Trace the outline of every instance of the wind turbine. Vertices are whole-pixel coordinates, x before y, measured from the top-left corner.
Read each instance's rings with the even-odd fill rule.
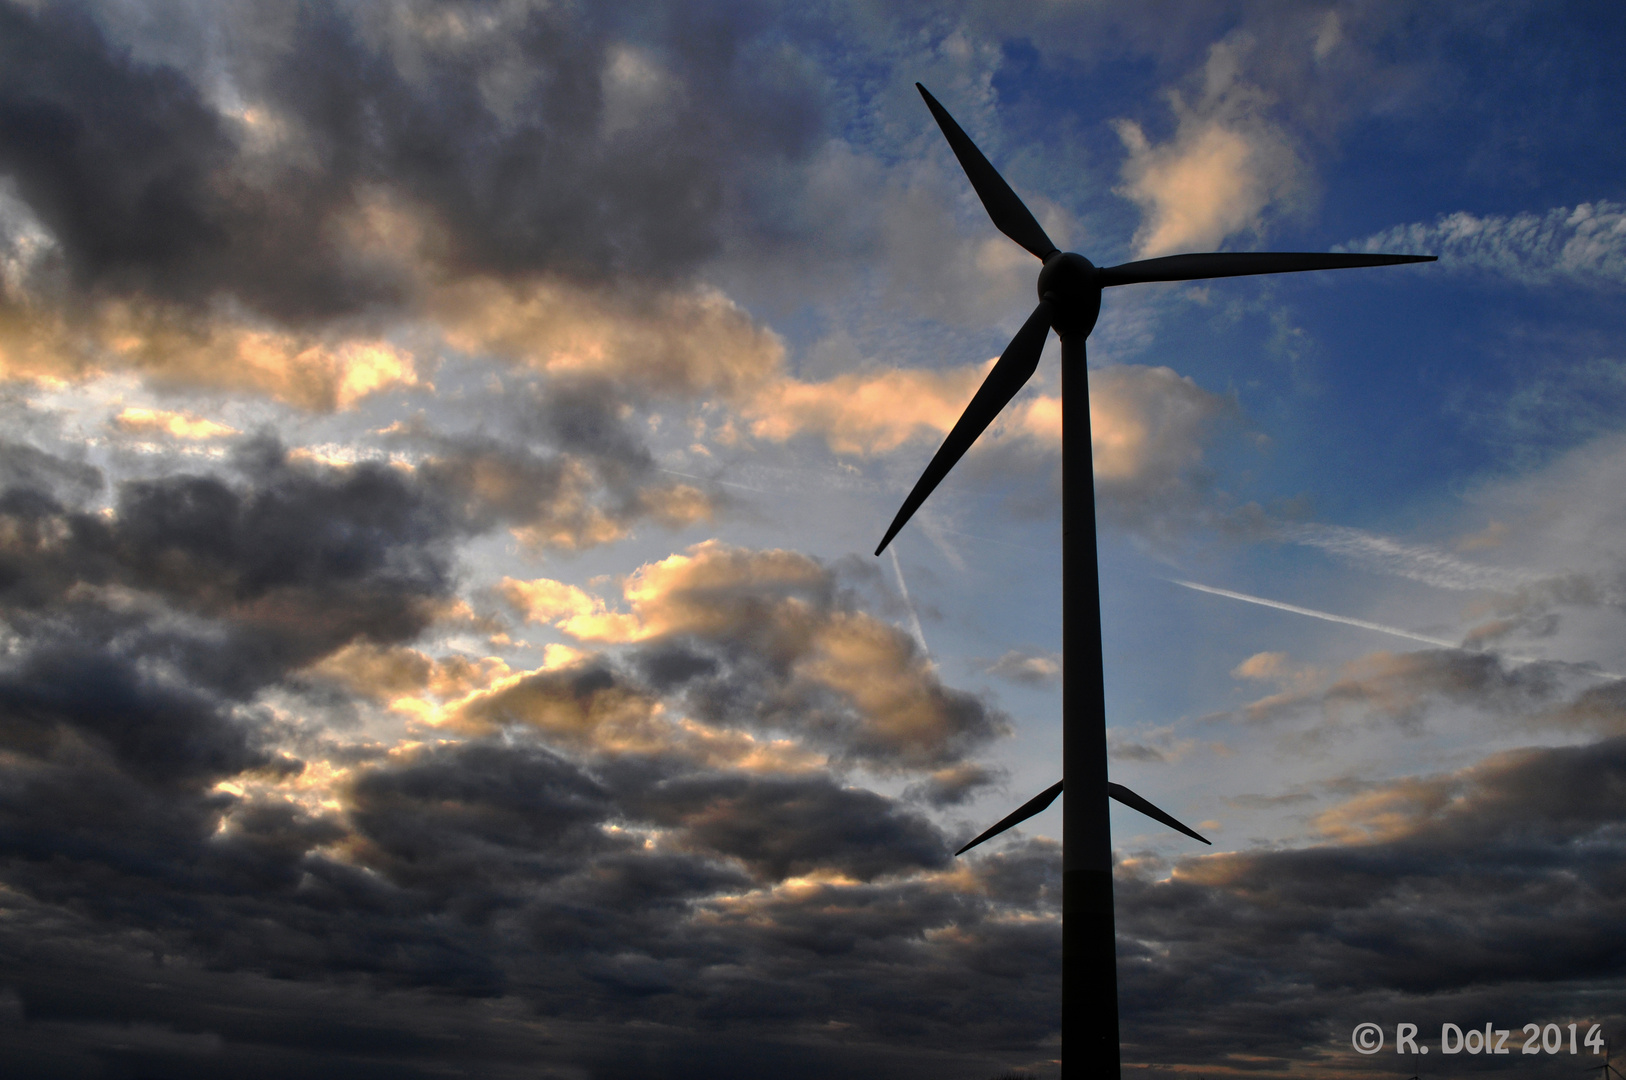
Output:
[[[961,849],[961,853],[1045,809],[1068,784],[1072,791],[1064,806],[1062,997],[1063,1076],[1109,1080],[1119,1078],[1115,935],[1108,798],[1113,798],[1207,844],[1207,840],[1137,794],[1108,781],[1098,574],[1085,342],[1098,317],[1103,289],[1121,285],[1433,261],[1435,256],[1328,253],[1187,253],[1098,268],[1081,254],[1060,252],[1028,209],[949,114],[920,83],[916,85],[996,227],[1044,264],[1038,275],[1038,305],[1004,351],[902,505],[876,551],[878,557],[931,492],[1034,373],[1050,329],[1061,337],[1063,424],[1063,780],[1031,800]]]
[[[1585,1071],[1596,1071],[1600,1072],[1599,1080],[1610,1080],[1611,1074],[1618,1080],[1626,1080],[1621,1071],[1610,1064],[1610,1046],[1608,1041],[1605,1041],[1605,1062],[1600,1065],[1587,1067]]]

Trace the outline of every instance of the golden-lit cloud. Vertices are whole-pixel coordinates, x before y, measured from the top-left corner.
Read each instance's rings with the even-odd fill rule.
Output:
[[[435,712],[422,712],[422,720],[455,731],[478,735],[515,723],[539,730],[553,740],[577,749],[610,754],[657,754],[686,758],[698,765],[763,772],[806,772],[827,766],[828,757],[791,738],[765,738],[733,727],[702,723],[678,713],[656,697],[619,680],[588,655],[572,653],[532,671],[510,673]]]
[[[1338,843],[1378,843],[1395,841],[1411,834],[1447,806],[1456,792],[1452,790],[1453,785],[1412,777],[1389,782],[1377,789],[1359,794],[1317,815],[1314,823],[1321,833]]]
[[[868,722],[861,741],[887,747],[891,752],[911,761],[928,762],[956,740],[957,719],[935,679],[929,676],[929,665],[910,639],[895,628],[864,614],[840,613],[818,629],[808,656],[797,666],[797,673],[845,696]]]
[[[1175,486],[1201,462],[1205,438],[1212,422],[1229,408],[1227,400],[1202,389],[1192,380],[1164,367],[1118,366],[1090,371],[1090,415],[1094,469],[1098,484],[1118,486],[1136,485],[1163,488]]]
[[[805,740],[834,741],[866,759],[934,766],[957,760],[968,747],[1003,731],[1003,722],[973,697],[944,688],[929,661],[906,632],[840,602],[830,570],[805,554],[782,550],[752,551],[710,541],[637,569],[621,583],[623,609],[615,609],[577,587],[551,580],[504,580],[500,594],[530,620],[548,623],[579,641],[600,645],[653,647],[680,641],[727,656],[744,695],[763,702],[758,724],[786,729]],[[619,683],[561,697],[551,682],[545,706],[534,690],[516,688],[503,699],[547,729],[576,730],[605,723],[620,732],[647,731],[651,713],[631,709]],[[490,719],[493,705],[470,714]]]
[[[678,529],[702,522],[710,522],[716,520],[717,506],[713,498],[694,486],[679,483],[657,487],[645,487],[639,491],[639,507],[651,518],[667,528]]]
[[[498,585],[499,594],[528,621],[547,623],[576,616],[589,615],[603,610],[603,602],[576,586],[549,579],[522,580],[506,577]]]
[[[454,653],[437,659],[417,649],[360,641],[351,643],[305,670],[308,675],[338,683],[351,693],[429,723],[438,723],[445,703],[468,697],[514,676],[511,668],[501,657],[471,657]]]
[[[162,382],[253,391],[314,412],[350,408],[369,394],[389,388],[419,386],[413,355],[384,340],[369,339],[329,341],[302,334],[220,322],[198,327],[170,326],[127,307],[112,320],[108,342],[113,352],[142,374]]]
[[[424,653],[411,648],[381,646],[367,642],[355,642],[324,658],[309,669],[310,673],[339,681],[354,693],[374,700],[387,701],[402,695],[427,689],[434,670],[434,661]]]
[[[728,632],[747,620],[784,615],[784,620],[775,619],[775,626],[796,634],[797,630],[783,624],[794,623],[807,607],[796,598],[796,592],[822,589],[828,581],[828,571],[809,556],[786,550],[750,551],[732,548],[717,541],[709,541],[662,560],[642,566],[626,579],[622,592],[630,612],[599,610],[567,616],[557,623],[563,631],[581,640],[608,644],[638,642],[681,634],[716,634]]]
[[[780,339],[716,289],[620,292],[543,279],[512,283],[482,277],[440,287],[429,298],[429,307],[450,346],[469,353],[497,353],[555,376],[610,378],[630,389],[662,394],[714,394],[734,399],[779,373],[785,349]]]
[[[75,322],[45,308],[14,308],[0,313],[0,378],[77,383],[116,370],[131,370],[158,384],[250,392],[317,412],[350,409],[368,395],[390,389],[422,385],[413,354],[393,343],[376,337],[347,338],[255,326],[222,318],[198,319],[130,301],[108,302]]]
[[[203,440],[239,434],[236,428],[187,413],[132,407],[126,407],[112,419],[115,427],[128,432],[144,434],[164,434],[175,438],[189,440]]]
[[[1269,118],[1270,96],[1241,79],[1239,45],[1228,41],[1214,45],[1204,70],[1202,90],[1194,102],[1175,91],[1168,94],[1178,125],[1171,140],[1154,146],[1138,122],[1120,119],[1115,126],[1129,156],[1123,168],[1123,185],[1117,190],[1141,206],[1144,220],[1135,235],[1136,252],[1143,259],[1184,251],[1213,249],[1238,232],[1261,229],[1266,211],[1292,201],[1305,187],[1307,169],[1286,132]]]
[[[745,407],[752,435],[780,443],[800,434],[811,433],[823,437],[833,451],[843,454],[870,455],[888,452],[920,434],[945,434],[954,424],[991,366],[992,362],[939,372],[917,369],[843,375],[823,383],[808,383],[785,377],[764,386]]]
[[[866,456],[890,452],[914,437],[940,440],[952,428],[989,370],[992,362],[946,371],[888,371],[867,375],[845,375],[821,384],[785,379],[768,384],[745,407],[753,436],[779,442],[807,433],[823,438],[836,453]],[[1168,489],[1179,487],[1201,463],[1205,441],[1214,420],[1231,409],[1228,402],[1168,368],[1122,365],[1089,371],[1091,436],[1097,482],[1120,493],[1170,494]],[[1047,452],[1060,451],[1063,414],[1059,397],[1043,394],[1012,403],[979,442],[980,447],[1024,440]]]

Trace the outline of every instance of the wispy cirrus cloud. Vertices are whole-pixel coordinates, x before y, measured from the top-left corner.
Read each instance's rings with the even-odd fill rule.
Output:
[[[1350,251],[1423,251],[1439,254],[1442,267],[1487,272],[1525,285],[1546,285],[1560,282],[1606,289],[1626,284],[1626,205],[1606,200],[1511,215],[1478,215],[1464,210],[1440,217],[1433,222],[1397,226],[1348,245]]]
[[[1496,566],[1464,559],[1450,552],[1426,545],[1410,544],[1354,527],[1314,523],[1282,522],[1270,527],[1285,539],[1320,549],[1368,569],[1401,577],[1439,588],[1457,591],[1490,590],[1513,590],[1534,584],[1548,576],[1536,571]]]

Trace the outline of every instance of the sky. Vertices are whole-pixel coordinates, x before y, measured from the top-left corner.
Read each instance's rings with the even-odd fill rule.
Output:
[[[913,86],[929,87],[1062,245],[1102,265],[1193,250],[1435,253],[1436,264],[1109,289],[1089,351],[1111,776],[1213,839],[1210,849],[1119,806],[1112,811],[1123,1062],[1138,1077],[1577,1075],[1601,1057],[1520,1053],[1526,1023],[1626,1037],[1626,39],[1619,4],[1509,1],[892,2],[0,0],[0,1054],[8,1077],[944,1078],[1055,1077],[1059,1052],[1061,803],[959,859],[958,846],[1060,778],[1060,402],[1054,336],[1032,381],[880,559],[870,554],[909,488],[1031,306],[1038,263],[992,227]],[[1513,1030],[1512,1056],[1441,1054],[1443,1024]],[[1431,1057],[1394,1056],[1397,1024],[1415,1023]],[[1351,1044],[1362,1023],[1387,1033],[1375,1056]]]

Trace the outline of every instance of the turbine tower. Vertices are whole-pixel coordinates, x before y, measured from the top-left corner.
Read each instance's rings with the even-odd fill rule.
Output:
[[[1337,253],[1188,253],[1099,268],[1079,253],[1061,253],[1010,187],[936,99],[920,83],[916,85],[996,227],[1043,263],[1038,278],[1039,303],[1004,351],[902,505],[875,552],[878,557],[931,492],[1034,373],[1050,330],[1060,335],[1063,412],[1063,780],[1019,808],[961,849],[961,853],[1045,809],[1065,787],[1071,792],[1064,805],[1062,992],[1063,1077],[1115,1080],[1120,1076],[1112,860],[1107,799],[1113,798],[1207,844],[1206,839],[1138,795],[1108,780],[1099,591],[1085,343],[1098,318],[1103,289],[1121,285],[1433,261],[1435,256]]]

